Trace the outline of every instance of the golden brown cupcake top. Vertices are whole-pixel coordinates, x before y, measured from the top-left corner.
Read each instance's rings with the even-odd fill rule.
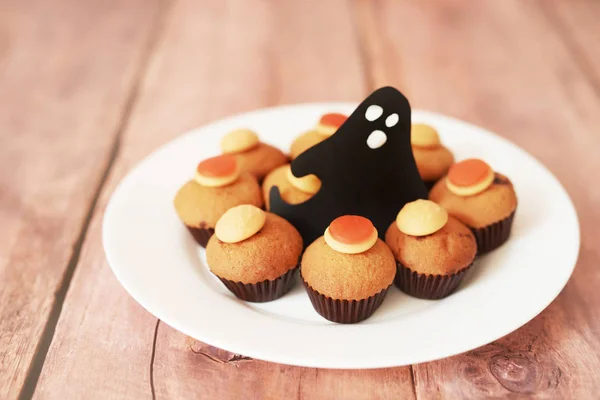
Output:
[[[424,181],[432,182],[440,179],[446,174],[454,162],[454,157],[450,150],[443,146],[432,148],[423,148],[413,147],[413,153],[419,174]]]
[[[216,234],[212,236],[207,245],[206,250],[207,261],[210,269],[215,275],[228,280],[245,283],[257,283],[266,280],[275,280],[298,265],[303,246],[302,238],[296,229],[286,220],[274,214],[266,212],[264,225],[258,232],[244,240],[236,243],[226,243],[220,240]]]
[[[477,250],[476,241],[470,229],[453,217],[449,217],[446,223],[440,229],[429,235],[423,236],[414,236],[401,231],[396,222],[392,223],[386,233],[386,242],[390,248],[396,260],[403,265],[413,271],[421,274],[438,275],[451,275],[469,266],[474,260]]]
[[[311,130],[305,133],[304,133],[299,136],[292,142],[290,150],[290,155],[291,159],[294,159],[301,154],[310,148],[323,141],[328,137],[321,134],[314,130]]]
[[[189,181],[179,189],[174,200],[174,206],[179,217],[187,226],[194,227],[199,227],[202,225],[206,227],[214,228],[219,218],[230,208],[242,204],[251,204],[261,208],[263,204],[263,200],[259,185],[255,177],[247,173],[242,173],[237,180],[225,186],[219,187],[213,187],[200,185],[194,180]]]
[[[278,187],[280,192],[281,198],[289,204],[298,204],[310,199],[314,194],[310,192],[316,189],[313,187],[309,192],[297,188],[303,184],[298,184],[294,185],[290,179],[290,164],[285,165],[277,168],[268,174],[265,179],[262,186],[263,193],[267,209],[271,206],[269,201],[271,188],[274,186]],[[315,185],[315,183],[307,182],[308,185]],[[320,187],[320,182],[318,184]]]
[[[358,254],[347,254],[336,251],[326,243],[324,237],[320,237],[307,248],[302,259],[301,273],[304,280],[311,288],[324,295],[334,299],[347,300],[358,300],[365,299],[374,295],[389,287],[393,282],[396,272],[396,265],[393,254],[384,242],[379,239],[369,250]]]
[[[517,206],[517,198],[512,184],[508,178],[499,173],[494,173],[489,166],[478,163],[457,163],[458,169],[453,168],[447,177],[437,182],[429,193],[429,198],[446,209],[448,213],[470,227],[477,228],[482,228],[509,217],[515,210]],[[474,166],[473,171],[464,172],[462,168],[470,165]]]
[[[442,145],[437,130],[427,124],[413,124],[411,130],[411,141],[413,153],[418,170],[421,177],[424,181],[436,181],[443,177],[454,162],[454,157],[450,150]]]
[[[289,158],[280,150],[265,143],[260,142],[249,150],[236,154],[236,155],[241,171],[248,172],[257,177],[257,178],[261,182],[268,173],[278,167],[287,163]]]

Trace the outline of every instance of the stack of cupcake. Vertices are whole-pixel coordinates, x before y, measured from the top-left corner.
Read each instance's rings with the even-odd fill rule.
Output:
[[[197,167],[192,179],[181,187],[174,200],[177,214],[199,244],[205,248],[209,268],[236,297],[249,302],[273,301],[286,294],[295,284],[299,274],[315,311],[328,320],[339,323],[355,323],[367,319],[378,309],[392,285],[411,296],[426,299],[441,299],[453,293],[473,265],[477,255],[492,251],[508,240],[517,204],[516,194],[510,180],[479,159],[470,159],[455,163],[453,154],[442,145],[437,130],[425,124],[412,124],[411,143],[419,174],[430,190],[428,200],[418,200],[404,205],[381,237],[369,219],[358,215],[344,215],[332,221],[322,235],[312,243],[303,243],[301,235],[291,223],[268,211],[271,188],[277,186],[283,199],[292,205],[305,202],[320,191],[321,181],[314,175],[298,178],[292,175],[288,157],[279,150],[261,142],[255,133],[246,129],[231,132],[221,141],[222,155],[202,161]],[[314,129],[299,136],[291,146],[291,159],[335,133],[347,117],[340,114],[325,114]]]

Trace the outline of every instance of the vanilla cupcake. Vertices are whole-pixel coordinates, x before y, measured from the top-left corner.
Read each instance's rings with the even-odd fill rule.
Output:
[[[329,113],[323,115],[320,119],[318,124],[312,129],[296,138],[291,145],[290,154],[291,158],[294,159],[299,155],[310,148],[326,139],[334,134],[347,119],[347,116],[339,113]]]
[[[386,242],[390,248],[396,260],[398,269],[395,281],[395,285],[407,294],[420,298],[431,299],[439,299],[450,295],[457,287],[474,261],[477,251],[475,238],[470,229],[453,217],[449,217],[445,209],[430,200],[417,200],[406,204],[398,214],[397,219],[391,224],[386,233]]]
[[[206,249],[207,262],[210,269],[232,293],[242,300],[253,302],[263,302],[275,300],[289,291],[296,281],[298,266],[303,247],[302,238],[296,229],[283,218],[250,205],[243,205],[229,209],[219,220],[216,226],[215,234],[210,240]]]
[[[174,200],[175,209],[179,217],[199,244],[204,247],[214,232],[217,221],[229,208],[244,204],[249,204],[259,207],[264,206],[260,187],[255,177],[247,173],[241,173],[235,157],[228,155],[223,155],[216,157],[210,158],[198,164],[194,179],[189,181],[179,189]]]
[[[371,316],[383,302],[388,289],[392,285],[396,272],[396,265],[393,254],[385,243],[378,238],[377,230],[366,217],[347,215],[338,218],[332,222],[325,232],[324,236],[320,237],[307,248],[302,258],[301,267],[301,275],[312,304],[316,311],[326,319],[339,323],[354,323],[359,322]]]
[[[448,170],[454,162],[454,157],[450,150],[443,146],[438,133],[436,129],[429,125],[416,123],[411,126],[411,143],[414,157],[419,173],[425,184],[428,190],[440,179],[447,174]]]
[[[507,241],[510,235],[517,204],[517,197],[511,181],[505,176],[492,170],[488,164],[478,159],[468,159],[453,165],[445,178],[439,181],[430,191],[429,198],[446,209],[448,213],[458,219],[472,230],[477,240],[479,253],[485,253],[495,249]]]
[[[288,162],[288,159],[282,151],[272,146],[261,142],[255,132],[247,129],[238,129],[227,134],[221,141],[221,149],[224,154],[234,154],[237,158],[241,172],[248,172],[255,176],[261,182],[267,174],[274,169]]]
[[[316,176],[311,174],[301,178],[297,178],[292,173],[290,163],[279,167],[267,175],[262,185],[265,202],[267,210],[269,210],[271,189],[276,185],[279,189],[281,198],[289,204],[297,204],[305,202],[316,194],[319,190],[321,186],[321,182]]]

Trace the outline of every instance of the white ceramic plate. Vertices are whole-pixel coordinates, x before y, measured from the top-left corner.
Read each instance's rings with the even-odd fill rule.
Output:
[[[106,210],[103,229],[103,240],[108,261],[118,279],[135,300],[161,320],[191,337],[229,351],[264,360],[293,365],[330,368],[371,368],[406,365],[448,357],[489,343],[517,329],[541,312],[561,291],[573,271],[579,248],[579,228],[575,210],[565,190],[550,172],[530,155],[504,139],[470,124],[429,112],[413,111],[413,122],[426,122],[438,128],[444,143],[455,153],[458,160],[470,157],[482,157],[495,169],[509,176],[514,183],[519,201],[511,239],[498,250],[480,259],[455,293],[439,302],[411,298],[392,286],[380,309],[369,320],[353,325],[337,325],[324,320],[314,311],[301,283],[281,299],[269,303],[255,304],[239,301],[209,272],[204,255],[177,217],[171,202],[178,188],[193,176],[197,163],[204,158],[218,154],[220,137],[233,128],[246,127],[259,131],[262,140],[287,150],[294,137],[314,124],[321,114],[334,111],[352,113],[355,104],[330,103],[278,107],[230,117],[186,134],[150,155],[125,178],[115,192]]]

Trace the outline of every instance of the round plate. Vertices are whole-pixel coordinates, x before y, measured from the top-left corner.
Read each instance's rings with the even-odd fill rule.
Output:
[[[458,160],[470,157],[484,158],[495,169],[511,178],[520,200],[510,240],[499,249],[477,260],[475,266],[454,294],[443,300],[431,301],[412,298],[392,286],[381,308],[369,320],[353,325],[339,325],[326,321],[315,312],[301,284],[281,299],[265,304],[246,303],[235,298],[207,268],[204,255],[177,217],[172,202],[178,188],[191,178],[199,161],[219,153],[219,141],[226,132],[239,127],[248,127],[259,132],[262,140],[286,150],[295,136],[311,127],[323,113],[336,111],[350,114],[357,105],[345,103],[327,103],[276,107],[227,118],[184,135],[150,155],[125,178],[113,194],[104,216],[103,239],[107,259],[117,278],[136,301],[161,320],[187,335],[225,350],[264,360],[293,365],[329,368],[372,368],[407,365],[448,357],[489,343],[520,327],[541,312],[561,291],[573,271],[579,248],[579,228],[575,209],[563,187],[549,171],[531,156],[513,144],[485,130],[464,122],[429,112],[413,111],[413,121],[429,123],[439,130],[442,140],[454,153]]]

